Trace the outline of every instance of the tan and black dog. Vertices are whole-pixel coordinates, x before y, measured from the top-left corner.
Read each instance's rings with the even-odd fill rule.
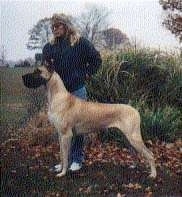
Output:
[[[59,134],[60,152],[61,161],[62,166],[62,172],[56,175],[59,177],[65,175],[68,167],[68,156],[70,148],[72,136],[73,136],[72,131],[73,127],[77,133],[95,132],[100,128],[108,128],[115,127],[121,130],[134,148],[146,159],[150,166],[151,170],[150,177],[155,178],[157,174],[156,170],[154,157],[152,152],[145,146],[141,136],[140,123],[140,116],[137,110],[132,107],[128,105],[122,104],[106,104],[90,102],[81,99],[74,96],[67,91],[59,75],[54,71],[53,67],[49,65],[45,65],[37,68],[33,73],[22,76],[23,80],[25,86],[31,88],[36,88],[41,85],[45,85],[47,89],[48,97],[48,116],[51,123],[53,123]]]

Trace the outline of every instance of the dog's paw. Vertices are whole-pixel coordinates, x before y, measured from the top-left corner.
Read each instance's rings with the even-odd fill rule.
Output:
[[[62,166],[63,165],[59,164],[57,165],[56,165],[49,169],[50,172],[56,172],[57,173],[62,171]]]
[[[61,172],[62,170],[62,166],[63,165],[59,164],[54,166],[55,168],[55,172]]]
[[[149,176],[149,178],[154,179],[156,178],[157,174],[155,173],[151,173]]]
[[[57,178],[65,176],[66,172],[62,172],[56,175],[56,177],[59,177]]]

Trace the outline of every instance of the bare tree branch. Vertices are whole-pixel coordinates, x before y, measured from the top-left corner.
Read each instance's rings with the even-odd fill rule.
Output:
[[[27,44],[27,48],[31,50],[38,49],[42,49],[44,45],[48,42],[52,35],[52,32],[50,26],[50,18],[46,18],[39,20],[37,24],[28,32],[30,36],[29,37],[28,43]]]
[[[108,28],[107,18],[109,14],[108,10],[105,8],[100,7],[92,6],[83,13],[77,20],[77,25],[82,35],[92,42],[92,43],[96,45],[98,43],[99,37],[99,32],[103,31],[104,30]]]
[[[171,31],[171,33],[175,35],[179,40],[180,44],[182,41],[182,1],[180,0],[160,0],[159,2],[162,6],[162,8],[166,11],[168,10],[169,12],[166,18],[164,19],[163,24],[167,29]]]

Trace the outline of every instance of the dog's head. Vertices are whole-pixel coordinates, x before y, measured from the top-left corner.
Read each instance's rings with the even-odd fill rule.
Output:
[[[44,65],[39,67],[35,69],[33,73],[29,73],[22,76],[23,82],[26,87],[31,88],[37,88],[41,86],[42,85],[46,85],[46,84],[50,79],[54,71],[54,69],[53,64],[51,64],[45,63]]]

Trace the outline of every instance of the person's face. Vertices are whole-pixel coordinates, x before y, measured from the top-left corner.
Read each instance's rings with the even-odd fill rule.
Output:
[[[65,26],[61,23],[55,23],[57,24],[53,24],[51,28],[52,28],[52,32],[53,32],[55,38],[62,37],[66,36],[65,35],[66,29],[65,31]]]

